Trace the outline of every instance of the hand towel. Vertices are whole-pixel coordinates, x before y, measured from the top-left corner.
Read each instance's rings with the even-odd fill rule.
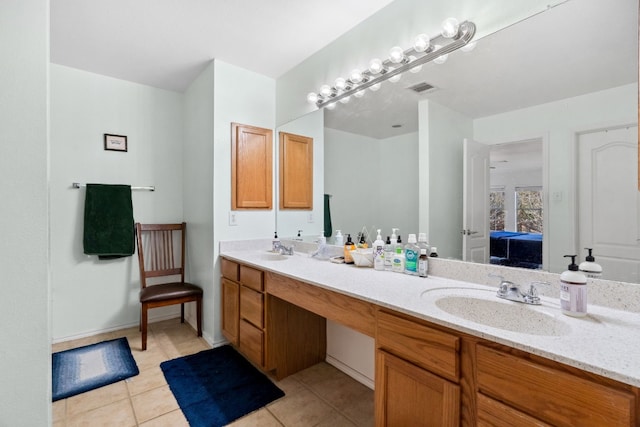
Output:
[[[133,255],[135,245],[133,211],[131,195],[131,186],[125,185],[87,184],[86,189],[84,217],[84,231],[83,242],[85,254],[98,255],[102,259],[109,259]]]
[[[327,194],[324,194],[324,236],[328,238],[332,236],[332,224],[330,210],[330,201],[331,195]]]

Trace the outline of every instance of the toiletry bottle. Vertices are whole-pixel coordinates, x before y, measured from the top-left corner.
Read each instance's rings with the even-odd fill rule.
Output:
[[[373,243],[374,270],[383,271],[385,262],[384,255],[384,243],[380,234],[382,230],[378,229],[377,231],[377,235],[376,239]]]
[[[392,271],[392,261],[394,253],[394,246],[391,242],[391,240],[389,236],[387,236],[384,248],[384,270],[387,271]]]
[[[579,269],[575,262],[576,255],[565,255],[565,257],[571,258],[573,262],[568,266],[568,270],[563,272],[560,277],[560,300],[562,313],[570,316],[579,317],[584,317],[587,313],[587,281],[585,276]]]
[[[277,234],[277,230],[274,234],[274,238],[272,242],[272,250],[273,252],[277,252],[279,250],[280,246],[280,241]]]
[[[438,247],[432,246],[431,249],[430,254],[429,256],[433,258],[437,258],[438,257],[437,248]]]
[[[335,239],[335,245],[340,246],[342,246],[344,243],[343,235],[341,234],[341,230],[337,230],[336,232]]]
[[[595,259],[592,255],[592,248],[585,248],[589,252],[584,262],[580,263],[579,267],[579,271],[581,271],[588,278],[600,278],[602,274],[602,269],[601,265],[596,263]]]
[[[409,234],[408,241],[404,248],[405,262],[405,266],[404,273],[411,275],[418,275],[418,259],[420,255],[420,249],[417,244],[415,234]]]
[[[428,275],[428,262],[427,249],[425,248],[420,248],[420,256],[418,260],[418,273],[419,277],[427,277]]]
[[[359,248],[368,248],[368,244],[365,239],[365,234],[363,233],[361,234],[360,235],[359,242],[357,246]]]
[[[395,251],[392,260],[392,271],[394,272],[403,273],[405,269],[405,257],[401,241],[395,247]],[[401,240],[399,237],[398,240]]]
[[[417,243],[420,249],[426,249],[427,256],[428,256],[430,252],[430,248],[427,241],[426,234],[427,233],[419,233],[418,236],[418,243]]]
[[[348,264],[353,264],[354,262],[351,253],[352,250],[355,250],[355,245],[352,240],[350,234],[347,234],[347,241],[344,246],[344,255],[345,263]]]

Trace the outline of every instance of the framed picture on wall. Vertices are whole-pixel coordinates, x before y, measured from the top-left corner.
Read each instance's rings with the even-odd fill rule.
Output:
[[[104,134],[104,150],[128,152],[127,140],[127,136],[110,134]]]

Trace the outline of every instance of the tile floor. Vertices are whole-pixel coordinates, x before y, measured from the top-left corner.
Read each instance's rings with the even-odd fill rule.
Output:
[[[159,366],[161,362],[208,349],[209,345],[202,338],[197,338],[194,330],[186,324],[180,324],[179,318],[150,324],[147,352],[140,351],[140,334],[136,327],[52,345],[54,352],[124,336],[128,338],[135,359],[140,370],[139,375],[126,380],[53,403],[53,427],[98,426],[118,426],[170,427],[189,426],[169,388]],[[233,427],[329,426],[333,427],[374,426],[373,391],[326,363],[321,363],[275,383],[285,392],[286,396],[232,423]]]

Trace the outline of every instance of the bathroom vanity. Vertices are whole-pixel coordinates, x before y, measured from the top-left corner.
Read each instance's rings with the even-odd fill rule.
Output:
[[[542,306],[532,307],[495,298],[495,288],[441,277],[421,278],[319,261],[302,254],[285,257],[269,257],[264,250],[221,251],[223,330],[225,337],[251,361],[279,379],[326,359],[326,318],[375,338],[375,417],[377,426],[515,426],[640,426],[640,314],[598,306],[590,306],[587,319],[570,318],[561,314],[557,301],[544,297]]]

